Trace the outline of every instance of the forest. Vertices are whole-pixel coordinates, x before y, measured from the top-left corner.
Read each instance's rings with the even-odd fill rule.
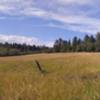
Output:
[[[47,47],[43,45],[43,46],[30,45],[22,44],[13,43],[13,44],[7,42],[5,43],[0,43],[0,56],[7,56],[22,55],[28,54],[41,53],[48,53],[63,52],[100,52],[100,33],[98,32],[95,36],[93,35],[85,35],[83,39],[79,38],[75,36],[72,40],[65,40],[61,38],[60,38],[56,40],[55,41],[53,47]]]

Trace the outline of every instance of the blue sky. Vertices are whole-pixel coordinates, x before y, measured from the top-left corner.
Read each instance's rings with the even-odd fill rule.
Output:
[[[6,41],[12,43],[12,42],[23,43],[40,45],[44,44],[48,46],[52,46],[55,39],[59,38],[60,37],[64,39],[70,39],[75,36],[81,37],[81,38],[86,34],[95,34],[100,31],[100,27],[99,29],[100,23],[100,14],[99,16],[100,10],[99,8],[100,2],[99,0],[0,0],[0,42],[4,42]]]

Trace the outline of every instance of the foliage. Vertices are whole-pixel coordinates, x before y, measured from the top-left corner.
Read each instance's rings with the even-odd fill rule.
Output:
[[[32,45],[32,46],[24,44],[19,44],[15,43],[11,44],[7,43],[0,43],[0,56],[7,56],[22,55],[26,54],[41,53],[46,53],[61,52],[100,52],[100,35],[99,31],[96,35],[96,36],[91,35],[89,36],[90,35],[85,35],[83,39],[79,38],[75,36],[72,40],[64,40],[61,38],[57,39],[54,43],[54,45],[51,49],[51,47],[41,46]]]
[[[26,54],[39,53],[46,52],[50,52],[50,48],[49,50],[48,47],[42,46],[36,46],[34,45],[32,46],[24,44],[18,44],[16,43],[10,44],[6,42],[7,43],[0,43],[0,56],[8,56],[21,55]]]
[[[69,41],[61,39],[61,38],[55,41],[53,49],[55,49],[52,51],[57,52],[100,52],[100,33],[97,33],[95,38],[93,35],[88,36],[90,35],[85,35],[84,39],[79,39],[81,38],[75,37],[73,38],[71,42],[71,40]]]

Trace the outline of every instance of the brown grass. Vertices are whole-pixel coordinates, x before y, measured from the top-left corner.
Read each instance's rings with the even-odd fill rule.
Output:
[[[39,54],[23,56],[9,57],[1,57],[0,60],[0,100],[100,100],[100,54],[98,53],[63,53],[57,54]],[[47,72],[48,73],[42,74],[40,73],[37,68],[34,62],[35,59],[38,60],[43,67]]]

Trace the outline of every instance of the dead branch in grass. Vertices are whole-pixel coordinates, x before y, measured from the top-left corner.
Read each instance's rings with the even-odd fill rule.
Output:
[[[43,70],[43,69],[39,62],[36,60],[35,61],[35,62],[39,71],[42,73],[45,73],[47,71]]]

